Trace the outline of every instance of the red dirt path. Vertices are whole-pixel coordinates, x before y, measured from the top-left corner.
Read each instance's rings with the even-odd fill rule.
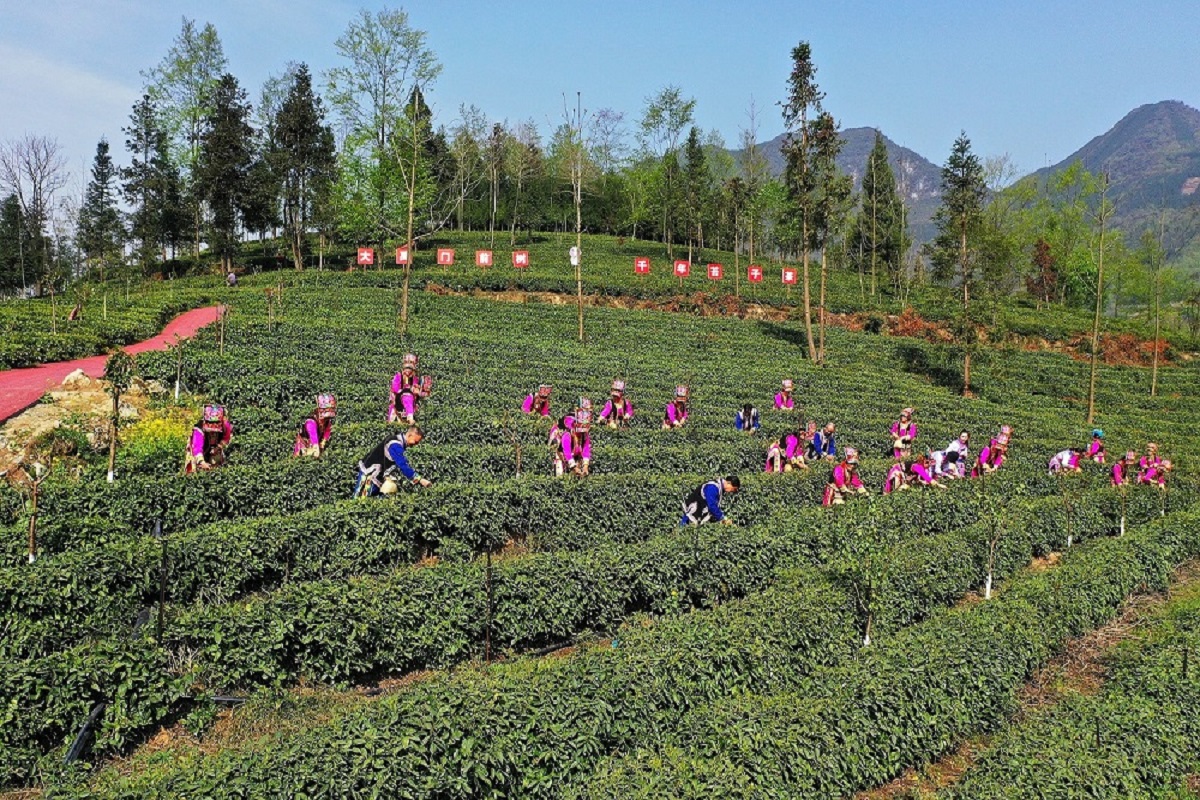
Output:
[[[99,355],[70,361],[58,362],[27,368],[0,371],[0,422],[9,419],[37,402],[45,392],[61,383],[66,376],[77,369],[82,369],[89,377],[98,378],[103,376],[107,356]],[[174,343],[176,337],[187,338],[203,327],[217,321],[220,306],[215,306],[191,310],[176,317],[168,323],[161,333],[148,340],[123,347],[132,355],[151,350],[161,350]]]

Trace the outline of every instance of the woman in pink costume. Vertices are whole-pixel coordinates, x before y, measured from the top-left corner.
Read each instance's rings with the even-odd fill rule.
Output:
[[[523,403],[522,410],[524,414],[537,414],[543,417],[550,417],[550,398],[552,390],[552,386],[547,384],[541,384],[536,391],[527,395]]]
[[[687,386],[679,385],[676,389],[674,398],[666,405],[662,426],[663,430],[680,427],[686,422],[688,415],[688,403],[689,391]]]
[[[834,467],[823,495],[822,504],[826,506],[844,504],[846,496],[852,493],[864,495],[868,493],[864,486],[862,481],[857,472],[858,460],[858,454],[856,449],[847,447],[845,452],[843,461]]]
[[[775,409],[779,411],[789,412],[794,410],[795,404],[793,396],[794,383],[792,379],[783,379],[781,391],[776,394],[774,399]]]
[[[388,422],[402,421],[415,425],[415,413],[419,398],[428,396],[432,381],[431,376],[417,376],[418,357],[414,354],[408,352],[403,359],[402,370],[394,375],[391,385],[392,400],[388,412]]]
[[[232,439],[232,425],[228,418],[225,407],[218,405],[206,405],[203,410],[201,421],[193,430],[189,444],[185,466],[185,474],[201,470],[208,470],[224,464],[226,459],[225,452]]]
[[[303,456],[317,458],[321,456],[331,436],[333,423],[336,416],[336,398],[331,392],[316,396],[316,409],[313,415],[304,421],[297,432],[292,456]]]

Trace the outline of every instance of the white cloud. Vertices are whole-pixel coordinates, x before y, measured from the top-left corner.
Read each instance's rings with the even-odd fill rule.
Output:
[[[108,138],[116,155],[121,151],[123,139],[120,129],[126,123],[131,109],[139,94],[139,89],[74,66],[54,57],[11,44],[0,42],[0,100],[6,111],[0,118],[0,142],[32,134],[58,139],[71,173],[78,173],[81,164],[90,164],[98,140],[104,135]]]

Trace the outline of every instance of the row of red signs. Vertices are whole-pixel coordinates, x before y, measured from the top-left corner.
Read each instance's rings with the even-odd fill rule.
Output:
[[[441,266],[448,266],[455,264],[455,250],[451,248],[439,248],[436,252],[437,264]],[[483,269],[494,265],[493,250],[475,250],[475,264]],[[511,258],[513,267],[519,269],[528,268],[530,264],[529,251],[512,251]],[[373,248],[359,248],[357,262],[361,266],[374,265],[375,255]],[[636,257],[634,261],[634,273],[640,275],[650,274],[651,268],[649,257]],[[712,280],[722,280],[724,276],[723,264],[717,263],[710,263],[706,265],[706,276]],[[765,273],[763,266],[751,264],[747,269],[747,279],[751,282],[762,282]],[[674,263],[674,275],[681,278],[689,276],[691,272],[691,262],[677,259]],[[797,283],[797,270],[792,267],[782,267],[782,284],[791,285]],[[411,250],[405,246],[396,249],[396,265],[410,264]]]

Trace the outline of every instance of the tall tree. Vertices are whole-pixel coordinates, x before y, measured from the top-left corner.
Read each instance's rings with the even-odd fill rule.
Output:
[[[486,134],[486,117],[478,107],[462,105],[460,109],[459,119],[451,129],[450,151],[453,161],[453,172],[454,214],[457,230],[464,230],[466,201],[476,185],[481,181],[483,159],[481,142]]]
[[[746,197],[745,218],[745,233],[748,258],[751,263],[755,262],[757,245],[764,229],[765,212],[763,198],[764,187],[771,179],[770,165],[757,142],[759,126],[757,107],[752,97],[747,113],[747,126],[740,130],[740,140],[742,147],[740,153],[740,167],[745,186]]]
[[[810,230],[817,200],[817,176],[813,170],[809,122],[810,115],[819,113],[824,95],[815,81],[816,67],[812,60],[810,44],[802,42],[792,50],[792,69],[789,76],[787,97],[783,104],[785,135],[782,147],[786,162],[784,178],[789,204],[789,211],[794,217],[792,224],[798,228],[797,242],[802,260],[802,285],[805,325],[809,359],[815,362],[818,356],[812,325],[811,285],[809,255]]]
[[[539,134],[533,120],[528,120],[517,125],[508,138],[505,160],[505,172],[510,176],[512,197],[511,204],[510,246],[515,246],[518,226],[524,221],[522,215],[525,195],[533,181],[544,171],[544,161]]]
[[[949,157],[941,172],[941,205],[933,215],[938,234],[928,248],[935,275],[944,280],[957,279],[961,288],[962,312],[959,322],[959,336],[964,344],[963,393],[969,395],[971,354],[976,338],[976,329],[970,315],[970,302],[978,268],[978,250],[983,231],[982,220],[986,189],[982,164],[971,149],[971,144],[964,130],[956,140]]]
[[[39,295],[43,283],[50,274],[52,257],[50,231],[56,194],[66,183],[69,176],[65,168],[65,161],[57,140],[28,133],[20,139],[9,141],[0,146],[0,190],[17,197],[22,220],[34,250],[22,258],[22,265],[29,263],[32,273],[23,276],[22,285],[28,288],[28,280],[32,279]]]
[[[667,86],[648,99],[639,127],[639,135],[644,151],[656,159],[661,211],[662,237],[668,248],[668,258],[674,258],[674,226],[679,167],[678,150],[683,131],[692,123],[695,106],[695,98],[684,98],[682,91],[678,86]]]
[[[91,178],[85,190],[84,198],[80,209],[76,236],[78,247],[89,262],[99,267],[101,280],[105,279],[105,267],[117,263],[123,250],[125,233],[117,203],[117,183],[118,173],[113,163],[107,139],[102,138],[98,143],[91,171]]]
[[[321,207],[329,202],[330,191],[336,176],[336,151],[332,129],[325,123],[323,103],[313,90],[311,76],[306,65],[300,64],[296,70],[286,96],[274,118],[272,149],[268,155],[282,188],[283,224],[288,238],[294,269],[303,269],[308,231],[321,214]]]
[[[426,44],[427,33],[412,27],[404,10],[383,9],[373,14],[363,9],[334,44],[343,63],[326,72],[327,98],[341,120],[343,184],[339,192],[347,214],[358,222],[351,225],[364,229],[359,232],[377,243],[400,232],[392,220],[409,218],[408,189],[398,160],[401,154],[410,150],[405,109],[415,87],[424,90],[434,82],[442,69],[434,53]],[[411,231],[404,231],[406,240],[413,239]]]
[[[693,244],[700,249],[694,258],[701,259],[704,246],[704,223],[711,193],[711,177],[706,153],[701,141],[700,132],[696,126],[692,126],[684,147],[685,164],[683,178],[683,195],[688,246],[688,260],[693,261]]]
[[[1091,426],[1094,422],[1096,403],[1096,390],[1098,366],[1100,326],[1103,308],[1105,239],[1107,224],[1115,210],[1107,195],[1109,184],[1109,175],[1103,172],[1100,178],[1101,185],[1098,204],[1094,216],[1098,230],[1098,244],[1096,254],[1097,268],[1096,272],[1094,317],[1091,338],[1091,351],[1087,417],[1086,424]]]
[[[24,292],[26,288],[26,275],[24,261],[27,253],[32,252],[33,242],[23,221],[20,202],[15,194],[8,194],[0,203],[0,297]]]
[[[851,249],[870,265],[870,295],[876,296],[879,270],[885,270],[894,290],[899,291],[904,270],[904,256],[911,243],[904,222],[904,207],[897,190],[896,177],[889,163],[887,149],[882,135],[877,129],[873,146],[864,171],[861,190],[861,206],[856,219]]]
[[[171,158],[166,135],[159,122],[155,105],[147,94],[134,105],[129,125],[122,129],[126,136],[126,149],[130,156],[130,164],[120,170],[122,196],[128,206],[128,232],[135,244],[134,254],[145,273],[160,259],[166,260],[168,248],[173,252],[180,246],[191,219],[191,214],[184,201],[182,182],[179,169]]]
[[[160,121],[172,147],[172,158],[181,168],[192,219],[193,253],[199,255],[201,238],[201,209],[194,190],[195,178],[194,171],[199,157],[204,123],[213,110],[214,92],[228,65],[220,39],[214,26],[210,22],[198,29],[195,21],[184,17],[180,33],[161,62],[153,68],[141,73],[146,83],[145,90],[158,109]]]
[[[832,114],[823,111],[810,123],[812,148],[811,167],[817,188],[812,210],[811,240],[805,249],[819,249],[821,256],[819,296],[818,301],[818,332],[817,363],[825,363],[826,302],[828,278],[828,253],[830,243],[842,232],[849,209],[853,186],[851,177],[840,173],[836,161],[844,143]]]
[[[208,210],[208,248],[221,259],[222,272],[228,272],[240,247],[239,225],[245,212],[250,192],[249,176],[254,157],[254,132],[249,123],[251,108],[244,92],[232,75],[226,74],[220,78],[213,96],[213,112],[206,118],[201,137],[201,148],[195,171],[197,196],[203,200]]]
[[[505,160],[508,136],[505,126],[498,122],[493,124],[491,134],[488,138],[484,152],[484,156],[488,174],[490,190],[489,201],[489,247],[494,247],[495,231],[501,188],[501,182],[504,176]]]

